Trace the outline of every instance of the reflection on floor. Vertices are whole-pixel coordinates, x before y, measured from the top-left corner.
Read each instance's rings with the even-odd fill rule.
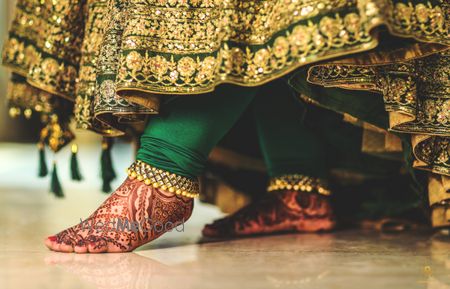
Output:
[[[51,253],[43,245],[42,240],[47,236],[77,222],[88,215],[107,196],[99,192],[97,154],[100,148],[91,148],[80,152],[81,161],[85,182],[75,183],[68,179],[68,152],[58,156],[59,171],[65,190],[66,198],[62,200],[55,199],[47,193],[48,180],[39,180],[35,178],[37,161],[35,146],[0,145],[0,231],[0,289],[19,288],[134,288],[138,289],[157,288],[289,288],[326,289],[330,288],[357,289],[407,288],[450,289],[450,243],[423,233],[409,233],[392,235],[355,231],[345,231],[328,234],[285,235],[215,242],[200,239],[200,232],[202,225],[221,215],[214,207],[197,203],[192,219],[186,225],[183,232],[172,232],[133,253],[119,254],[84,255]],[[114,161],[117,167],[120,162],[124,166],[130,162],[132,154],[130,148],[118,146]]]

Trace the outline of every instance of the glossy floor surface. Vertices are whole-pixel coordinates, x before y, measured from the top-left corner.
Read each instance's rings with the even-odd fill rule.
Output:
[[[80,161],[85,179],[82,183],[71,182],[68,177],[68,151],[58,156],[58,171],[65,189],[66,199],[56,199],[47,193],[48,179],[36,179],[36,151],[35,146],[0,144],[0,242],[0,289],[21,288],[134,288],[138,289],[155,288],[196,288],[259,288],[382,289],[386,288],[405,289],[419,288],[450,289],[450,243],[426,233],[413,232],[394,235],[384,235],[372,232],[344,231],[327,234],[296,234],[213,242],[201,239],[200,232],[203,224],[221,216],[214,207],[197,203],[193,216],[184,228],[184,232],[172,232],[132,253],[118,254],[82,255],[49,252],[42,243],[44,237],[78,222],[96,208],[107,196],[98,191],[98,153],[100,148],[95,147],[80,151]],[[117,167],[123,167],[130,162],[132,154],[130,148],[118,146],[114,161]],[[126,176],[122,168],[121,178]]]

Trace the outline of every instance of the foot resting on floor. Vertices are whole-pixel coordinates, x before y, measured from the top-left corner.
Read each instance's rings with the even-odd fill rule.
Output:
[[[157,238],[169,230],[175,230],[177,226],[188,220],[193,210],[193,199],[147,185],[143,182],[136,179],[127,178],[124,182],[90,217],[76,225],[46,239],[45,244],[50,250],[62,252],[91,253],[116,252],[128,252]]]
[[[207,237],[215,237],[226,238],[262,234],[269,234],[285,232],[314,232],[331,230],[335,225],[333,213],[329,200],[329,197],[313,193],[302,192],[291,190],[281,190],[269,194],[260,200],[246,206],[235,213],[222,219],[217,220],[210,224],[205,226],[202,233]]]

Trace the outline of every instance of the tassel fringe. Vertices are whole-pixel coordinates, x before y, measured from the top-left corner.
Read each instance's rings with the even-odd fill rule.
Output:
[[[112,190],[111,186],[111,182],[116,178],[116,174],[113,167],[111,153],[112,144],[112,139],[104,137],[102,143],[101,166],[101,175],[103,183],[102,186],[102,191],[106,193],[110,193]]]
[[[48,168],[46,162],[45,152],[45,148],[44,144],[40,142],[39,144],[38,142],[39,157],[38,176],[40,177],[44,177],[48,175]]]
[[[76,144],[72,144],[71,151],[72,152],[71,155],[70,166],[71,176],[72,180],[79,181],[83,180],[82,179],[82,176],[80,172],[78,160],[77,155],[78,150],[78,146]]]
[[[59,180],[57,172],[57,167],[55,162],[53,165],[53,169],[51,177],[50,191],[57,197],[60,198],[64,197],[64,194]]]

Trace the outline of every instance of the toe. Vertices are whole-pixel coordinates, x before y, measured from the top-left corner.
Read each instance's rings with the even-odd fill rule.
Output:
[[[74,249],[72,245],[70,244],[66,244],[62,243],[61,245],[60,243],[60,252],[70,253],[74,251]]]
[[[220,219],[215,221],[211,224],[206,224],[202,231],[203,236],[207,237],[218,238],[227,238],[232,237],[235,230],[234,229],[234,223],[232,218],[227,217],[227,218]]]
[[[73,248],[75,253],[84,254],[84,253],[88,253],[88,250],[86,241],[84,237],[80,235],[77,235],[77,238],[75,243],[74,244]]]
[[[60,249],[61,243],[59,243],[56,241],[54,242],[53,242],[50,249],[54,251],[59,252],[62,250]]]
[[[208,224],[207,226],[206,224],[202,231],[203,236],[208,237],[216,237],[220,236],[220,233],[219,226],[218,226],[214,224]]]
[[[47,237],[44,241],[45,246],[49,249],[52,250],[53,244],[53,243],[56,242],[56,238],[57,239],[56,236],[51,236]]]
[[[102,240],[98,240],[100,241],[89,242],[87,248],[88,252],[91,253],[103,253],[107,252],[107,248],[108,249],[106,241]]]
[[[83,254],[88,252],[88,250],[87,246],[83,245],[75,245],[74,248],[74,252],[76,253]]]

